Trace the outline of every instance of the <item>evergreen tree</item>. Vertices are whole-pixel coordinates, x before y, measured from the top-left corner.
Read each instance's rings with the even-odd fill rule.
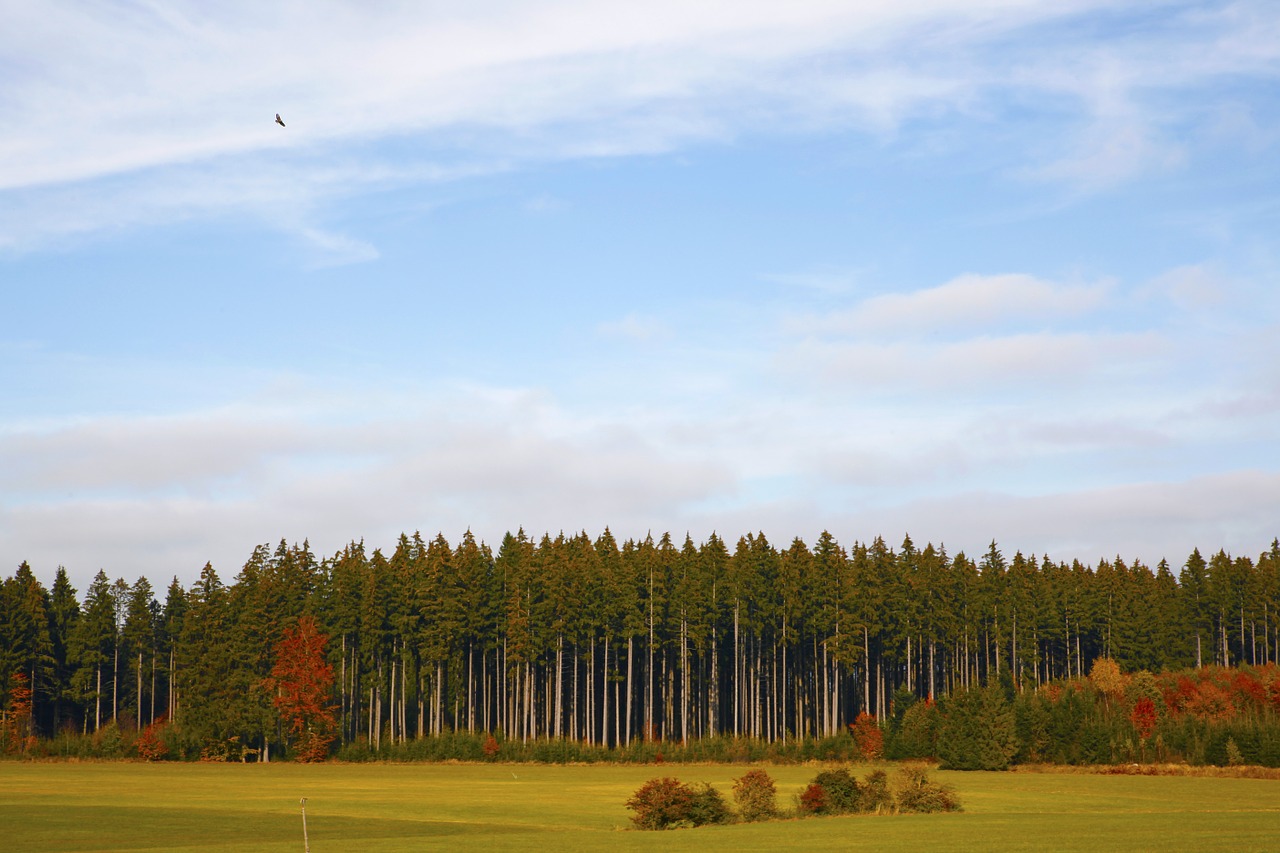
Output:
[[[974,770],[1006,770],[1018,748],[1015,712],[1005,693],[993,684],[979,688],[973,688],[952,695],[941,706],[941,720],[938,738],[938,752],[943,769]]]
[[[104,693],[104,679],[109,692],[111,675],[110,665],[114,657],[116,642],[115,610],[111,590],[111,583],[104,571],[100,570],[86,591],[82,606],[82,613],[75,625],[69,640],[69,654],[76,667],[72,680],[74,694],[86,704],[85,727],[92,719],[92,730],[97,731],[104,724],[104,698],[109,703],[110,692]],[[111,710],[108,703],[105,710]]]
[[[80,614],[80,605],[65,568],[59,565],[50,594],[49,629],[53,655],[53,685],[50,733],[55,733],[65,724],[72,724],[78,697],[74,694],[71,681],[75,666],[72,656],[72,640]]]
[[[0,685],[8,684],[10,675],[21,672],[25,677],[24,689],[30,691],[32,718],[51,703],[58,691],[53,679],[56,663],[52,638],[50,634],[49,594],[35,577],[28,563],[24,561],[13,576],[0,585]],[[49,714],[41,714],[45,719],[49,720]]]

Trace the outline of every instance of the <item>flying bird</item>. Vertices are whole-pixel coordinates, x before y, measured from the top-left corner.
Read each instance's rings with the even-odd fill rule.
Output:
[[[276,113],[275,118],[275,122],[279,124],[280,126],[284,127],[286,126],[281,117],[279,113]]]

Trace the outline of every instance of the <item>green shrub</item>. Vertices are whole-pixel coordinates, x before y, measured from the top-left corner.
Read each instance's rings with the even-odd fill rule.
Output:
[[[730,817],[730,810],[722,794],[708,783],[703,783],[691,790],[691,797],[688,808],[688,820],[694,826],[712,825],[726,823]]]
[[[909,813],[925,813],[959,811],[961,806],[953,788],[931,781],[928,777],[927,768],[922,765],[906,765],[901,770],[901,781],[896,800],[897,811]]]
[[[893,797],[889,788],[887,774],[882,770],[876,770],[869,773],[860,787],[858,806],[858,811],[868,813],[887,813],[893,811]]]
[[[740,817],[746,821],[758,821],[774,817],[777,813],[775,783],[765,770],[751,770],[735,781],[733,788],[733,795]]]
[[[852,813],[860,810],[861,794],[860,787],[855,777],[845,768],[820,772],[814,779],[812,784],[817,786],[824,792],[824,808],[821,813],[836,814]]]

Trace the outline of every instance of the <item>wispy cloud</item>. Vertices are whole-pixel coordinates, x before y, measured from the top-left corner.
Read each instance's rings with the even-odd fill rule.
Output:
[[[811,128],[861,125],[881,134],[922,113],[1000,114],[1010,92],[1026,102],[1043,92],[1078,99],[1083,126],[1071,148],[1022,165],[1027,174],[1084,186],[1105,186],[1156,164],[1175,165],[1180,155],[1163,130],[1191,120],[1170,98],[1152,99],[1218,75],[1275,76],[1278,51],[1261,35],[1277,26],[1260,4],[1239,4],[1207,17],[1173,16],[1150,33],[1089,50],[1065,35],[1032,52],[1015,49],[1021,31],[1047,29],[1102,4],[941,0],[917,4],[812,2],[781,6],[771,3],[649,4],[642,15],[622,5],[566,1],[536,4],[480,4],[454,13],[330,3],[321,15],[306,5],[86,4],[67,2],[15,7],[0,38],[0,53],[8,57],[0,93],[7,133],[0,140],[0,189],[7,203],[35,214],[27,222],[0,221],[0,245],[18,248],[40,243],[49,229],[64,234],[150,222],[157,205],[172,210],[175,197],[201,196],[185,210],[197,216],[269,196],[286,205],[324,179],[322,161],[341,151],[365,160],[370,143],[383,139],[449,166],[465,150],[492,162],[647,153],[796,124]],[[138,175],[163,193],[114,192],[65,221],[67,187],[115,175]],[[370,186],[424,180],[420,171],[398,166],[383,175],[363,164],[349,176]],[[303,179],[285,182],[249,167],[256,180],[236,180],[236,173],[268,154],[273,165]],[[287,129],[271,122],[276,110],[286,114]],[[1170,77],[1169,54],[1184,57]]]
[[[993,275],[965,274],[935,287],[904,293],[889,293],[868,298],[849,309],[826,314],[791,318],[788,322],[788,329],[797,334],[925,335],[951,330],[955,334],[969,336],[1018,324],[1052,321],[1058,323],[1096,310],[1106,302],[1109,288],[1108,283],[1064,284],[1044,280],[1027,274],[1010,273]]]

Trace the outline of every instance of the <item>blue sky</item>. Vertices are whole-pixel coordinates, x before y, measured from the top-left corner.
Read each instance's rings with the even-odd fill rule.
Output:
[[[193,579],[207,560],[229,579],[257,544],[308,539],[322,556],[355,539],[390,549],[401,530],[458,539],[467,528],[496,546],[505,530],[726,535],[762,530],[779,545],[829,529],[841,541],[914,538],[973,552],[990,543],[1058,559],[1184,560],[1192,547],[1255,555],[1280,533],[1280,15],[1274,2],[750,2],[369,4],[0,3],[0,296],[0,556],[48,578],[63,564],[81,587],[100,567],[113,576]]]

